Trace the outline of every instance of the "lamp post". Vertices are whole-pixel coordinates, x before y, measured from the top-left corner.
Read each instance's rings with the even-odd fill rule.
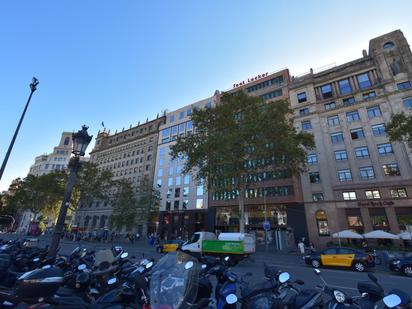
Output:
[[[66,186],[64,197],[61,205],[60,210],[57,221],[48,253],[49,257],[56,257],[57,251],[61,237],[63,233],[65,219],[69,205],[73,188],[76,180],[80,157],[85,155],[86,149],[92,138],[92,136],[89,136],[87,132],[88,127],[83,124],[82,129],[72,135],[73,143],[73,151],[74,157],[72,157],[69,164],[70,172],[68,180]]]
[[[13,147],[18,133],[27,110],[33,94],[36,90],[39,83],[39,82],[34,76],[30,85],[30,87],[31,91],[28,99],[16,129],[6,154],[4,160],[0,169],[0,181],[1,179],[3,174]]]

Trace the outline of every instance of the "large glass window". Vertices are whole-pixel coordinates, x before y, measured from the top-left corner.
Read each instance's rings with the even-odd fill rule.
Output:
[[[322,201],[324,200],[324,196],[323,193],[313,193],[312,196],[313,201]]]
[[[181,197],[180,196],[180,188],[175,188],[175,193],[174,197],[177,198]]]
[[[165,128],[167,129],[163,129],[161,135],[162,133],[162,143],[166,143],[170,141],[170,128]]]
[[[187,185],[190,183],[190,176],[189,175],[185,175],[184,178],[184,184]]]
[[[346,113],[347,121],[350,123],[355,121],[359,121],[360,119],[360,117],[358,111],[351,111],[353,112],[348,112]]]
[[[187,110],[186,114],[187,116],[191,116],[192,114],[192,109],[191,108]]]
[[[362,95],[364,100],[368,100],[373,98],[376,97],[376,92],[374,91],[370,91],[372,92],[363,93]]]
[[[204,208],[203,199],[196,199],[196,209],[202,209]]]
[[[404,107],[408,109],[412,108],[412,97],[408,97],[403,99],[403,103]]]
[[[411,82],[409,81],[404,81],[406,82],[398,83],[397,86],[399,90],[401,90],[410,89],[411,87]]]
[[[302,103],[307,101],[306,92],[302,92],[297,94],[297,98],[299,103]]]
[[[183,195],[184,197],[188,197],[189,193],[189,187],[184,187],[183,191]]]
[[[377,124],[372,126],[372,131],[374,136],[378,136],[385,135],[386,133],[386,131],[385,124],[381,123],[383,124]]]
[[[319,172],[310,172],[309,174],[309,178],[311,183],[320,183],[320,176]]]
[[[378,190],[365,190],[365,195],[367,199],[380,199],[381,197],[380,191]]]
[[[335,151],[335,159],[336,161],[340,161],[347,160],[348,158],[347,151],[345,150],[337,150],[339,151]]]
[[[158,177],[162,177],[163,175],[163,169],[160,168],[158,171]]]
[[[175,120],[175,116],[174,115],[170,115],[169,120],[170,123],[173,123]]]
[[[166,206],[165,204],[166,211],[170,211],[171,209],[171,201],[166,201]]]
[[[204,189],[203,185],[198,185],[197,188],[197,196],[200,196],[204,194]]]
[[[174,210],[179,210],[179,200],[175,200],[174,203]]]
[[[358,158],[365,158],[369,157],[369,153],[368,148],[367,146],[364,146],[360,147],[356,147],[355,150],[355,157]]]
[[[351,129],[350,132],[352,140],[360,139],[364,138],[364,133],[362,128],[358,128],[354,129]]]
[[[331,127],[336,126],[340,124],[339,117],[338,115],[333,115],[335,116],[331,116],[327,118],[328,126]]]
[[[355,200],[357,199],[356,194],[356,192],[354,191],[344,191],[346,192],[342,192],[343,199],[346,200]]]
[[[340,143],[344,141],[343,133],[341,132],[338,132],[330,134],[331,138],[331,142],[334,144]]]
[[[302,131],[307,131],[312,129],[311,121],[309,120],[305,121],[302,121],[301,123]]]
[[[309,114],[309,108],[304,108],[299,110],[299,114],[300,116],[304,116]]]
[[[390,189],[391,197],[396,198],[405,198],[407,197],[407,193],[406,188],[392,188],[394,189]]]
[[[326,84],[328,85],[321,86],[321,92],[324,99],[329,98],[333,96],[333,93],[331,84]]]
[[[351,181],[352,179],[352,177],[350,169],[341,169],[343,170],[338,170],[338,175],[339,181],[343,182],[347,181]]]
[[[318,232],[319,236],[329,236],[328,222],[326,214],[326,212],[322,210],[320,210],[316,212],[315,217],[317,222]]]
[[[399,227],[401,231],[407,231],[411,233],[412,233],[412,207],[397,207],[399,208],[395,208],[395,211],[397,216]]]
[[[340,91],[341,94],[343,95],[351,93],[352,91],[350,83],[348,79],[345,79],[338,82]]]
[[[361,215],[360,210],[359,208],[355,208],[351,209],[352,208],[347,208],[346,211],[347,221],[349,229],[354,230],[359,233],[363,233],[364,232],[363,223]]]
[[[188,131],[193,130],[193,128],[192,121],[188,121],[187,124],[187,129]]]
[[[308,154],[307,159],[308,166],[309,165],[316,165],[318,163],[317,156],[316,154]]]
[[[173,175],[174,169],[173,165],[171,166],[169,166],[169,174],[168,172],[169,176]]]
[[[179,136],[183,136],[185,133],[185,123],[181,123],[180,125],[179,123]]]
[[[374,171],[372,166],[367,166],[369,167],[362,167],[359,169],[360,173],[360,177],[362,180],[366,180],[373,179],[375,178]]]
[[[173,179],[174,178],[170,177],[168,179],[168,186],[172,186],[173,184]]]
[[[371,107],[367,109],[367,113],[369,118],[372,118],[381,116],[382,114],[379,106],[373,106],[375,107]]]
[[[182,185],[181,184],[181,177],[179,176],[177,176],[175,180],[175,182],[176,186]]]
[[[394,163],[390,164],[386,164],[382,166],[384,173],[385,176],[398,176],[402,175],[400,173],[399,167],[397,163]]]
[[[393,149],[391,144],[389,143],[384,143],[386,144],[381,144],[377,145],[378,152],[380,155],[384,155],[391,154],[393,153]]]
[[[189,201],[187,200],[183,200],[182,207],[183,209],[187,209],[188,207]]]
[[[369,212],[372,225],[373,229],[376,230],[389,230],[389,225],[386,214],[385,209],[381,208],[369,208]]]
[[[362,73],[364,74],[357,75],[357,79],[358,83],[360,89],[363,89],[371,86],[371,83],[369,78],[368,73]]]
[[[356,103],[355,97],[351,96],[352,97],[344,98],[342,101],[343,105],[351,105],[355,103]]]
[[[179,115],[179,119],[183,119],[185,114],[184,110],[183,112],[182,110]]]
[[[326,111],[331,110],[336,108],[336,104],[335,102],[332,102],[324,104],[324,107]]]

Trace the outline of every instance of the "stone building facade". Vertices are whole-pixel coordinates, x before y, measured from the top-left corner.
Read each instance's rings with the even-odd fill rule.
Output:
[[[128,129],[118,133],[112,134],[105,131],[98,133],[94,149],[90,152],[90,162],[97,164],[100,170],[112,171],[114,180],[126,179],[131,183],[138,198],[138,189],[143,178],[147,177],[150,184],[153,183],[154,176],[159,128],[165,122],[165,117],[163,116]],[[109,203],[103,203],[99,201],[95,201],[87,205],[80,205],[76,213],[75,224],[82,230],[92,231],[102,229],[107,229],[109,226],[109,218],[112,210]],[[135,231],[145,232],[150,226],[137,226]],[[152,229],[155,229],[155,219],[150,224]]]
[[[346,229],[356,230],[361,233],[381,229],[397,234],[412,222],[412,176],[411,151],[405,143],[390,142],[385,132],[385,126],[390,120],[392,115],[403,111],[409,113],[412,107],[412,55],[408,43],[401,31],[398,30],[370,40],[368,53],[364,50],[361,58],[324,71],[293,78],[289,86],[290,103],[294,113],[296,127],[313,134],[317,146],[308,154],[308,171],[301,175],[301,181],[310,240],[319,245],[324,245],[331,240],[331,234]]]

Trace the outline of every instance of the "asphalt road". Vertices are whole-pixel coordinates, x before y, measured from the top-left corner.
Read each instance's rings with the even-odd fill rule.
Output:
[[[316,285],[321,284],[321,280],[314,273],[313,268],[304,263],[301,256],[295,253],[277,253],[269,249],[267,251],[263,249],[254,254],[252,259],[243,261],[232,269],[239,275],[243,275],[251,271],[253,275],[246,280],[252,284],[263,280],[263,264],[266,263],[277,266],[280,270],[290,273],[292,281],[298,279],[303,280],[306,284],[301,288],[314,288]],[[351,270],[341,269],[321,268],[322,275],[328,284],[342,290],[349,295],[359,295],[356,284],[360,281],[368,281],[367,273],[359,273]],[[394,288],[400,289],[412,295],[412,278],[408,278],[392,272],[386,266],[382,265],[368,271],[373,272],[387,293]],[[159,259],[162,255],[156,252],[153,246],[148,245],[146,241],[140,240],[132,244],[121,241],[119,244],[132,256],[150,258]],[[97,250],[111,247],[113,243],[105,243],[75,242],[62,239],[59,253],[65,255],[70,253],[77,246],[85,247],[89,249]],[[49,238],[40,237],[40,246],[44,246],[49,243]],[[17,237],[14,235],[7,235],[3,234],[0,238],[7,239]]]

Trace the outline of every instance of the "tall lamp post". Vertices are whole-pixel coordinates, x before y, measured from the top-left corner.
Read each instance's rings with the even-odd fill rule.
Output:
[[[34,76],[30,85],[30,87],[31,91],[28,99],[22,114],[19,121],[18,125],[16,129],[5,156],[4,160],[0,169],[0,181],[1,179],[3,174],[13,147],[20,128],[26,112],[27,110],[33,94],[36,90],[39,83],[39,82]]]
[[[87,131],[88,127],[83,124],[82,129],[72,135],[73,143],[73,151],[74,157],[72,157],[69,164],[70,172],[68,180],[66,186],[64,197],[61,205],[60,210],[48,254],[50,258],[56,256],[60,240],[63,233],[64,225],[65,220],[70,201],[73,188],[76,180],[80,157],[85,155],[86,149],[92,138]]]

